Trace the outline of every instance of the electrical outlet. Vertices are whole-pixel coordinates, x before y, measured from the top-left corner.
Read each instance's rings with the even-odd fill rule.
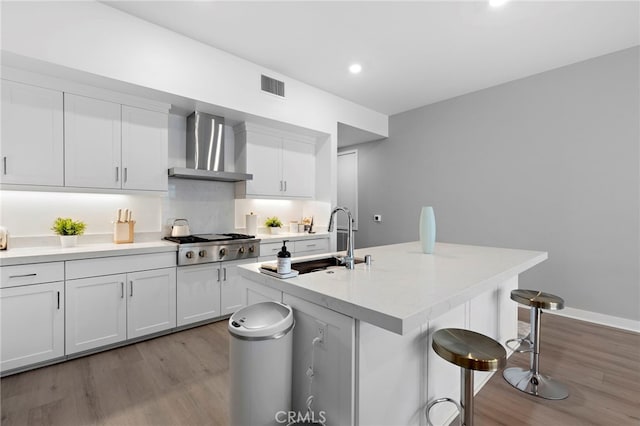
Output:
[[[316,320],[317,336],[320,340],[319,342],[319,346],[321,346],[326,347],[328,335],[328,325],[320,320]]]
[[[376,214],[372,216],[374,217],[373,218],[374,222],[382,222],[382,216],[380,214]]]

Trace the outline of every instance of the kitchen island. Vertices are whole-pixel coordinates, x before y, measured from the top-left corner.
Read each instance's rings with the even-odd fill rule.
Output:
[[[517,304],[509,299],[511,290],[518,287],[518,275],[546,259],[548,254],[543,252],[437,243],[433,255],[422,254],[418,241],[356,250],[356,257],[372,256],[372,265],[357,264],[354,270],[337,267],[284,280],[260,273],[258,265],[246,265],[239,268],[246,281],[249,303],[264,300],[280,300],[294,307],[296,323],[294,333],[293,410],[305,412],[310,380],[305,374],[314,350],[315,368],[312,389],[315,399],[313,407],[316,412],[323,411],[328,424],[383,425],[425,425],[424,409],[429,401],[441,397],[459,398],[459,369],[439,358],[430,348],[430,335],[438,329],[446,327],[467,328],[487,335],[501,342],[517,335]],[[445,424],[456,415],[451,407],[444,407],[433,413],[434,424]],[[476,373],[476,391],[491,377],[489,373]],[[311,345],[320,328],[326,328],[325,341],[319,345]]]

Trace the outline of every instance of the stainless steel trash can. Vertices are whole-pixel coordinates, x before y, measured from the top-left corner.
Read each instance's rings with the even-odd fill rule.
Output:
[[[230,424],[234,426],[247,426],[278,425],[277,419],[282,417],[290,410],[291,402],[292,367],[292,333],[294,322],[292,309],[287,305],[276,302],[262,302],[242,308],[229,318],[228,327],[230,335],[229,360],[230,382]]]

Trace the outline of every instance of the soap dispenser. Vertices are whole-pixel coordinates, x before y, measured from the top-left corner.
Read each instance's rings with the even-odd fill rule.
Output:
[[[277,274],[286,274],[291,272],[291,253],[287,250],[286,243],[289,240],[284,240],[283,245],[280,252],[278,252],[277,257]]]

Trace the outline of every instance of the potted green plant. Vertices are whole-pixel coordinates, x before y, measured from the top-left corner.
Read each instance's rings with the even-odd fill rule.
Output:
[[[55,220],[51,228],[56,234],[60,236],[61,246],[64,247],[74,247],[77,243],[77,236],[82,235],[86,228],[86,224],[81,221],[75,221],[71,218],[65,218],[58,217]]]
[[[275,217],[268,217],[265,222],[265,225],[269,230],[271,234],[279,234],[282,224],[278,217],[274,216]]]

